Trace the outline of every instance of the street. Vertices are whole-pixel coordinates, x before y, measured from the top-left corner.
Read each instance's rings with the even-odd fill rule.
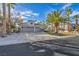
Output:
[[[33,31],[33,27],[29,28],[31,27],[28,28],[26,27],[22,29],[20,33],[11,33],[13,34],[6,36],[8,37],[1,38],[0,36],[0,55],[3,56],[59,56],[74,55],[79,55],[79,36],[74,37],[62,38],[57,39],[59,38],[54,38],[50,39],[44,31],[43,33],[43,30],[39,28],[38,29],[37,27],[35,32]],[[27,37],[26,35],[27,33]],[[45,35],[47,36],[44,36]]]
[[[2,42],[1,44],[0,42],[0,55],[1,55],[5,56],[3,55],[7,56],[6,55],[10,56],[8,55],[12,56],[10,55],[14,56],[18,55],[19,56],[26,56],[39,55],[43,56],[44,55],[50,55],[48,56],[53,55],[53,51],[49,49],[45,48],[32,45],[33,44],[29,41],[31,40],[26,39],[25,34],[28,33],[33,33],[35,32],[33,32],[33,28],[23,28],[20,33],[15,33],[11,35],[4,38],[0,39]],[[43,32],[42,31],[40,28],[36,28],[36,32],[34,33],[39,33],[42,32],[40,33],[45,33]],[[39,53],[39,51],[40,51],[40,52]]]

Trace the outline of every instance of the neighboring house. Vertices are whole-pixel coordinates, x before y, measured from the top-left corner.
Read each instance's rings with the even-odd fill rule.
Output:
[[[59,26],[60,30],[58,31],[63,32],[68,32],[68,25],[65,21],[65,23],[60,23]]]
[[[35,27],[33,26],[37,27],[40,27],[40,25],[38,21],[32,20],[28,20],[27,22],[23,23],[23,27]]]
[[[35,24],[35,20],[28,20],[28,22],[27,23],[29,27],[33,27]]]
[[[59,26],[59,32],[68,32],[68,23],[66,22],[64,23],[60,23]],[[51,24],[47,24],[47,26],[46,30],[52,31],[55,30],[55,27],[53,23],[49,23]],[[71,26],[72,26],[72,25],[71,24]]]

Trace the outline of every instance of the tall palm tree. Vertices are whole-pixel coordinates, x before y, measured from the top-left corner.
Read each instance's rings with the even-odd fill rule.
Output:
[[[67,8],[66,11],[66,15],[68,23],[68,31],[70,32],[71,31],[70,24],[70,15],[72,12],[73,11],[69,8]]]
[[[59,20],[60,15],[59,11],[54,11],[53,16],[54,20],[53,21],[55,25],[56,33],[58,33],[58,32]]]
[[[2,36],[6,36],[6,3],[2,3],[3,13],[3,27]]]
[[[49,22],[53,22],[55,26],[55,33],[58,33],[58,30],[59,24],[62,20],[60,14],[61,16],[61,12],[58,10],[54,11],[53,13],[49,14],[48,13],[48,18]]]
[[[75,31],[78,31],[78,20],[79,16],[77,15],[74,16],[75,22]]]
[[[0,21],[4,20],[3,19],[3,16],[1,14],[0,16]]]
[[[47,20],[50,25],[51,22],[52,26],[52,30],[56,30],[55,29],[53,25],[54,25],[52,14],[53,13],[49,13],[48,15],[48,19]],[[50,30],[50,29],[49,28],[49,30]]]
[[[11,8],[13,8],[14,10],[15,4],[16,3],[9,3],[7,4],[8,8],[8,33],[12,32],[11,31]]]
[[[63,28],[65,32],[66,28],[66,23],[67,25],[66,21],[67,23],[67,18],[65,17],[63,17]]]

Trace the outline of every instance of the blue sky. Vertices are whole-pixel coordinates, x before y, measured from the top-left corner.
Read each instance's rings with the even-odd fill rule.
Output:
[[[75,3],[71,4],[72,3],[68,4],[65,3],[66,4],[62,3],[17,3],[14,10],[14,15],[16,13],[17,15],[17,12],[20,12],[20,15],[22,15],[25,21],[33,19],[32,20],[36,19],[34,20],[46,20],[47,19],[46,15],[47,17],[47,14],[55,10],[59,9],[64,11],[67,7],[70,7],[72,10],[72,14],[69,16],[72,17],[77,14],[79,14],[79,4],[76,3],[75,5]],[[64,13],[66,12],[62,12],[63,17],[65,14]],[[73,22],[73,19],[72,20]]]

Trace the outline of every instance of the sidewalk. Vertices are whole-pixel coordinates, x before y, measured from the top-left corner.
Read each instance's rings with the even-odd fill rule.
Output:
[[[26,34],[26,36],[29,40],[33,42],[36,41],[40,41],[49,40],[62,39],[66,38],[71,37],[79,36],[79,35],[75,35],[65,36],[60,36],[50,35],[46,33],[38,34],[40,33],[37,34],[33,33],[30,33]]]
[[[0,37],[0,46],[4,45],[8,45],[20,43],[24,43],[29,42],[28,38],[27,40],[24,33],[12,33],[11,35],[7,35],[7,37]]]

